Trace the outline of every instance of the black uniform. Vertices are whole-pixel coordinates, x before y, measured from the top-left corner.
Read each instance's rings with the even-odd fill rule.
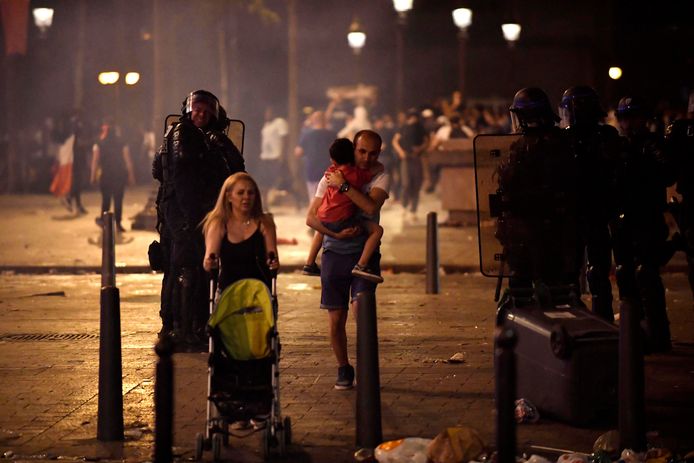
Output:
[[[497,237],[503,246],[512,275],[510,282],[511,287],[528,286],[539,281],[548,286],[567,285],[573,282],[577,265],[575,252],[578,236],[576,229],[576,180],[573,162],[563,133],[558,127],[526,128],[521,138],[511,146],[509,161],[499,167],[499,191],[501,199],[501,216],[498,222]]]
[[[677,191],[682,197],[676,216],[681,235],[689,269],[688,277],[691,290],[694,295],[694,160],[694,117],[673,122],[666,130],[666,148],[675,163],[677,174],[676,180],[677,184]]]
[[[229,175],[244,170],[244,161],[239,151],[223,132],[221,124],[216,121],[205,129],[197,128],[186,114],[178,123],[168,128],[164,144],[155,157],[152,175],[161,182],[158,201],[161,240],[165,256],[165,263],[161,310],[164,332],[173,329],[176,337],[186,344],[196,343],[204,339],[204,329],[208,316],[208,279],[202,267],[205,249],[204,239],[199,226],[207,213],[213,208],[223,183]],[[219,117],[226,124],[226,113]]]
[[[628,136],[626,148],[618,165],[616,178],[617,196],[617,214],[611,226],[614,243],[614,255],[617,266],[617,281],[621,299],[628,299],[641,306],[649,350],[670,350],[669,322],[666,311],[665,291],[660,274],[660,268],[667,258],[667,245],[668,229],[663,214],[666,208],[666,186],[673,184],[673,170],[664,150],[662,138],[644,129]]]
[[[595,123],[568,126],[565,130],[576,167],[576,175],[582,180],[578,208],[578,223],[580,239],[578,254],[579,261],[583,259],[584,251],[587,259],[587,276],[592,302],[592,311],[605,320],[613,322],[614,318],[612,306],[612,287],[609,279],[612,263],[612,251],[609,222],[614,215],[615,207],[614,200],[614,174],[616,159],[623,143],[616,129],[611,126]]]
[[[512,291],[516,288],[532,288],[542,304],[551,302],[542,298],[547,287],[560,287],[569,288],[575,277],[577,268],[576,253],[578,236],[576,222],[577,183],[573,161],[564,132],[554,125],[559,120],[552,110],[546,95],[541,89],[527,88],[518,92],[510,109],[514,123],[523,135],[511,145],[509,158],[498,167],[500,214],[497,227],[497,237],[502,245],[511,274],[509,285]],[[566,297],[575,297],[570,291],[564,291]]]

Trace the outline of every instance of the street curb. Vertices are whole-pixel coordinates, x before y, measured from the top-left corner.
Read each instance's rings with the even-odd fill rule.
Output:
[[[0,274],[57,275],[101,274],[101,266],[42,266],[20,265],[0,265]],[[425,264],[396,264],[382,263],[381,267],[383,272],[402,273],[425,273]],[[467,273],[480,273],[478,266],[466,265],[440,265],[444,274]],[[116,274],[142,274],[146,273],[159,274],[162,272],[153,272],[149,266],[139,265],[116,267]],[[686,264],[672,264],[661,268],[661,273],[688,273],[688,268]],[[304,266],[300,264],[282,265],[280,273],[289,273],[300,272]]]
[[[101,274],[101,266],[42,266],[18,265],[14,266],[8,265],[0,265],[0,273],[21,274],[50,274],[63,275],[86,274]],[[424,273],[425,269],[425,264],[390,264],[384,263],[381,267],[383,272],[402,273]],[[149,266],[139,265],[116,267],[116,274],[141,274],[145,273],[160,274],[162,272],[153,272]],[[444,273],[479,273],[479,268],[476,266],[464,265],[441,265],[442,269]],[[303,264],[290,264],[281,266],[280,273],[289,273],[300,272],[303,268]]]

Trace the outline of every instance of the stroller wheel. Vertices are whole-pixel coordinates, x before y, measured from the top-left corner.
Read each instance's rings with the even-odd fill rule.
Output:
[[[276,430],[276,438],[278,449],[278,453],[280,457],[284,457],[286,453],[286,436],[284,428],[280,428]]]
[[[261,456],[266,460],[270,457],[271,440],[272,438],[270,426],[268,426],[263,429],[261,439]]]
[[[212,452],[213,462],[219,462],[221,458],[221,451],[223,444],[222,440],[222,435],[216,432],[212,437]]]
[[[203,433],[197,433],[196,436],[195,458],[196,461],[201,461],[202,459],[204,448],[205,441]]]
[[[289,416],[285,417],[283,421],[284,433],[284,439],[287,446],[291,445],[292,441],[292,428],[291,419]]]

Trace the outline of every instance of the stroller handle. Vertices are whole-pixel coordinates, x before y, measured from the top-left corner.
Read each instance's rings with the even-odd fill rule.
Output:
[[[209,272],[211,276],[212,280],[217,281],[219,276],[219,260],[217,256],[213,253],[208,257],[214,262],[214,263]]]
[[[277,257],[275,252],[271,251],[269,252],[268,253],[268,259],[271,260],[275,260]],[[274,279],[277,277],[278,271],[275,269],[270,269],[270,274],[272,279]]]

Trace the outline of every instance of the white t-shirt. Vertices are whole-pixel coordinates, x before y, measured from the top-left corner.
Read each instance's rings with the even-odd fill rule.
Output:
[[[288,124],[287,121],[280,117],[278,117],[269,122],[265,123],[261,131],[261,147],[260,160],[273,160],[280,159],[282,155],[282,143],[283,139],[289,132]]]

